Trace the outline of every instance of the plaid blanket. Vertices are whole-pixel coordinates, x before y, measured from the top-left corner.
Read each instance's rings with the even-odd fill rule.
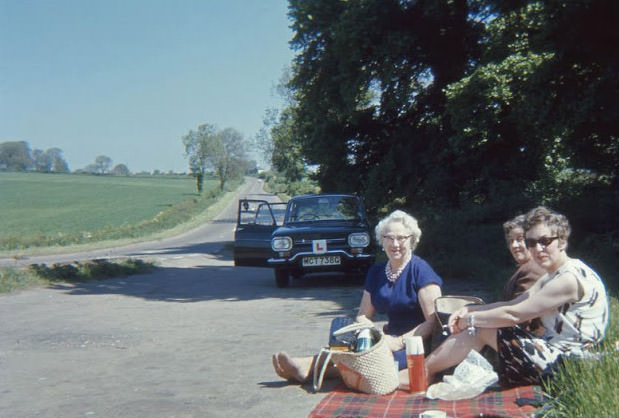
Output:
[[[542,389],[538,386],[525,386],[499,391],[489,391],[471,399],[455,401],[431,400],[426,398],[422,395],[412,395],[406,391],[398,390],[391,394],[379,396],[352,392],[343,386],[331,391],[311,412],[308,418],[319,418],[336,417],[340,418],[383,417],[388,418],[397,417],[401,418],[412,417],[417,417],[419,413],[431,409],[437,409],[445,411],[449,417],[528,417],[538,408],[527,404],[520,407],[516,400],[541,404],[544,400]]]

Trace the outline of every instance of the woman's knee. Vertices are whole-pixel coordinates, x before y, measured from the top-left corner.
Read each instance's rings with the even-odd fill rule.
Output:
[[[497,351],[497,329],[493,328],[479,328],[478,331],[479,339],[483,344],[480,349],[486,345]]]

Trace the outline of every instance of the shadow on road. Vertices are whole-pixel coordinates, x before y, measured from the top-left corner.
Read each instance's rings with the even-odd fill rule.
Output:
[[[195,254],[208,254],[210,258],[221,261],[233,262],[233,258],[232,254],[233,242],[204,242],[202,243],[195,243],[186,245],[172,246],[167,246],[163,248],[155,250],[137,251],[128,254],[127,256],[133,258],[140,258],[147,254],[150,255],[156,254],[172,256],[176,255]]]
[[[155,301],[182,303],[191,303],[215,300],[230,302],[239,302],[272,298],[292,300],[320,300],[337,302],[338,309],[319,313],[317,315],[349,314],[357,310],[362,291],[362,284],[359,277],[339,275],[313,275],[291,280],[290,286],[284,289],[276,288],[272,268],[233,267],[231,251],[221,251],[221,243],[207,243],[180,247],[170,247],[159,253],[172,259],[177,254],[198,254],[209,253],[209,258],[217,260],[217,265],[196,265],[189,267],[159,267],[147,274],[79,283],[54,283],[50,288],[72,295],[106,295],[115,294]],[[209,246],[219,244],[220,253],[208,252]]]

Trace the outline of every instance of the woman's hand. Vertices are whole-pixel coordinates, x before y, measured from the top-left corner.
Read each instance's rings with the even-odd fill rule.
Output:
[[[393,352],[401,350],[405,348],[403,338],[402,336],[383,335],[384,340],[385,338],[385,343],[389,348],[392,352]]]
[[[452,334],[456,334],[461,332],[467,328],[459,326],[460,320],[464,318],[464,317],[469,311],[467,307],[463,307],[450,315],[448,322],[449,329]]]

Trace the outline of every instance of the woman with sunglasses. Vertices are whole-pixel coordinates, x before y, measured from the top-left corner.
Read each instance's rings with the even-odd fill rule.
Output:
[[[371,320],[376,313],[387,314],[388,321],[384,329],[386,342],[392,350],[401,370],[406,368],[406,357],[404,347],[404,335],[417,335],[427,338],[431,337],[434,321],[434,299],[441,296],[442,279],[438,276],[427,262],[413,253],[420,240],[421,232],[416,219],[403,211],[396,210],[380,221],[375,228],[376,240],[382,247],[387,257],[387,261],[375,264],[368,272],[358,314]],[[315,356],[293,358],[284,352],[277,352],[272,358],[274,369],[279,376],[286,379],[304,382],[310,378]],[[328,373],[333,376],[337,371],[331,368]]]
[[[506,387],[534,384],[540,384],[543,379],[552,375],[565,356],[584,357],[588,349],[599,343],[604,338],[609,318],[609,307],[605,286],[596,272],[580,260],[571,258],[567,254],[568,240],[571,229],[566,217],[543,207],[537,207],[527,214],[525,224],[525,242],[534,259],[547,273],[522,294],[511,301],[465,307],[453,313],[448,320],[452,335],[427,357],[426,366],[429,382],[433,381],[437,373],[460,363],[472,349],[479,351],[486,345],[496,349],[499,359],[499,382]],[[517,325],[539,316],[545,329],[545,334],[539,338]]]

